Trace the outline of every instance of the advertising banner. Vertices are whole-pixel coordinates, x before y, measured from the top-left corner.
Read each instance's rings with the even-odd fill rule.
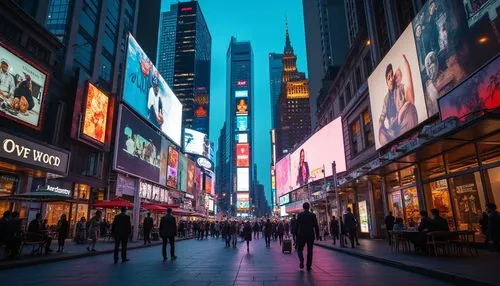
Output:
[[[425,3],[413,21],[413,28],[423,89],[429,117],[438,112],[438,99],[459,84],[475,71],[496,56],[500,51],[498,10],[500,6],[500,1],[496,0],[485,1],[469,0],[460,1],[434,0]]]
[[[248,134],[246,133],[239,133],[237,134],[236,135],[236,139],[237,143],[248,143]]]
[[[243,191],[249,191],[249,168],[237,168],[237,190],[238,192]]]
[[[242,144],[238,143],[237,145],[236,143],[236,166],[239,167],[249,167],[250,163],[249,150],[249,145],[248,143],[244,143]]]
[[[236,100],[236,114],[239,115],[248,115],[248,106],[247,99],[243,98],[240,98]]]
[[[208,134],[203,133],[189,128],[185,128],[184,135],[184,152],[202,156],[209,158],[210,154],[210,143],[208,139]]]
[[[248,129],[248,116],[236,116],[236,130],[239,131],[247,131]]]
[[[194,114],[196,118],[207,118],[209,114],[208,107],[209,102],[209,98],[205,87],[198,87],[197,86],[196,91],[194,98],[195,109]]]
[[[279,161],[277,163],[275,167],[276,181],[276,189],[277,197],[280,197],[285,194],[291,191],[290,189],[291,185],[292,185],[290,180],[291,176],[290,163],[290,155],[288,154]]]
[[[248,97],[248,90],[239,90],[235,91],[235,98],[244,98]]]
[[[465,121],[468,115],[485,110],[491,110],[500,107],[500,90],[499,86],[500,80],[500,56],[499,56],[478,72],[466,80],[460,85],[446,95],[439,99],[439,104],[441,120],[445,120],[451,117],[456,117],[461,121]]]
[[[250,201],[248,200],[237,200],[237,207],[236,205],[237,210],[249,210],[250,206]]]
[[[169,146],[168,157],[167,178],[167,186],[172,188],[176,188],[177,186],[178,174],[179,154],[177,150],[171,146]]]
[[[339,117],[319,130],[290,155],[290,173],[289,186],[285,186],[286,193],[290,191],[290,185],[294,190],[307,184],[333,175],[331,164],[336,161],[337,172],[344,172],[346,167],[342,128],[342,119]],[[281,165],[278,163],[276,166],[276,173],[278,174],[278,169]],[[324,175],[322,171],[324,168]],[[278,196],[282,195],[281,192]]]
[[[376,149],[380,148],[417,126],[421,122],[428,118],[424,95],[422,87],[420,74],[414,39],[412,31],[412,25],[410,24],[379,64],[368,79],[370,99],[373,122]]]
[[[196,167],[195,170],[195,192],[198,193],[203,189],[202,180],[202,173],[200,168]]]
[[[182,105],[146,54],[141,48],[133,37],[129,34],[123,91],[123,101],[143,118],[159,129],[175,143],[180,146],[181,142],[182,110]]]
[[[212,192],[212,178],[206,174],[204,174],[204,189],[206,194],[211,194]]]
[[[178,189],[183,192],[186,192],[187,188],[187,157],[181,153],[179,153],[178,175]]]
[[[194,193],[195,187],[195,168],[196,170],[195,162],[189,159],[188,158],[187,165],[187,190],[186,188],[187,193],[192,194]]]
[[[106,139],[106,129],[107,125],[108,113],[109,97],[103,92],[93,85],[92,83],[88,82],[87,94],[86,99],[84,116],[82,124],[82,134],[92,140],[96,141],[101,144],[104,144]]]
[[[360,229],[362,233],[369,233],[368,214],[367,206],[367,202],[364,200],[365,201],[361,201],[358,203],[360,222]]]
[[[11,49],[4,43],[0,42],[0,115],[14,121],[35,129],[40,130],[42,121],[43,106],[46,94],[48,82],[48,73],[27,59],[21,56]]]
[[[125,173],[145,179],[155,183],[164,184],[166,172],[160,171],[166,169],[167,145],[166,140],[125,107],[121,104],[119,112],[120,116],[117,127],[117,134],[115,142],[114,165],[114,170]]]
[[[121,197],[122,195],[133,196],[134,196],[135,183],[135,179],[121,174],[117,174],[116,189],[116,195],[117,197]]]

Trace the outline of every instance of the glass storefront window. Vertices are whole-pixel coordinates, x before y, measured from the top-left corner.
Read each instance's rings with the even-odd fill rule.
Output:
[[[0,177],[0,196],[8,196],[14,193],[17,187],[19,179],[15,176],[9,175],[5,175],[1,174]]]
[[[459,230],[480,230],[479,221],[481,218],[482,211],[485,207],[485,200],[483,195],[484,193],[482,189],[481,180],[479,172],[475,172],[455,177],[450,179],[450,188],[455,209],[457,225]]]
[[[48,220],[48,226],[55,226],[59,220],[62,214],[66,214],[68,216],[70,208],[70,204],[68,203],[56,202],[58,203],[47,203],[46,210],[44,218]]]
[[[404,186],[412,184],[415,184],[416,180],[415,179],[414,170],[415,172],[415,166],[411,166],[400,171],[401,185]]]
[[[445,155],[447,168],[449,173],[451,173],[473,168],[478,166],[475,150],[474,144],[467,144],[444,154]]]
[[[78,189],[79,193],[78,191],[79,195],[78,196],[80,200],[89,200],[90,194],[90,188],[88,185],[82,184],[77,184],[75,187],[75,189]]]
[[[419,206],[417,191],[418,190],[414,187],[412,188],[408,188],[404,190],[403,191],[405,218],[406,225],[410,227],[416,227],[420,217],[419,212],[420,211]]]
[[[421,165],[421,171],[422,179],[425,180],[432,179],[441,176],[445,175],[445,171],[443,157],[439,155],[422,162]]]
[[[10,210],[10,203],[7,201],[0,201],[0,216],[3,216],[3,213],[8,210]]]
[[[434,208],[438,209],[442,217],[446,218],[450,227],[450,230],[455,230],[452,207],[451,206],[450,194],[448,189],[448,185],[446,179],[442,179],[440,180],[434,181],[424,185],[424,189],[426,201],[427,208],[430,216],[430,210]]]
[[[485,180],[489,183],[487,185],[487,190],[488,200],[496,204],[499,209],[500,207],[500,167],[489,169],[488,169],[486,173],[487,180]]]
[[[394,217],[399,218],[404,218],[403,207],[403,202],[401,197],[401,193],[400,191],[396,191],[388,194],[389,210],[392,211]]]

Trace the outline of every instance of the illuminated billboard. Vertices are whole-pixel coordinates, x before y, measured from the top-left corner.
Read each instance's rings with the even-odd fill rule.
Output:
[[[239,167],[249,167],[250,163],[249,148],[249,144],[247,143],[237,143],[236,146],[236,166]]]
[[[237,134],[236,135],[236,142],[239,143],[248,143],[248,134],[246,133],[239,133]]]
[[[141,48],[133,37],[129,33],[125,72],[123,87],[123,101],[143,118],[160,130],[174,142],[178,145],[181,145],[182,121],[182,105],[146,54]]]
[[[248,97],[248,90],[239,90],[235,91],[235,98],[240,98],[244,97],[244,98]]]
[[[290,187],[292,186],[291,182],[290,177],[291,179],[290,166],[290,154],[288,154],[276,163],[275,169],[276,179],[276,191],[277,195],[276,195],[278,198],[283,195],[291,191]]]
[[[185,127],[184,136],[184,152],[202,156],[208,158],[210,155],[210,145],[207,134],[191,129]]]
[[[244,193],[237,193],[237,200],[242,201],[246,201],[244,200],[249,201],[250,199],[250,197],[248,192]]]
[[[2,42],[0,42],[0,115],[37,130],[41,129],[43,106],[44,105],[48,81],[48,73],[27,59],[23,57]]]
[[[82,134],[89,138],[98,142],[101,144],[104,144],[106,139],[106,129],[107,125],[108,113],[109,97],[103,92],[89,82],[88,84],[84,116],[82,124]]]
[[[239,115],[248,115],[248,106],[247,99],[241,98],[240,98],[236,100],[236,114]]]
[[[308,183],[316,181],[332,175],[332,162],[336,162],[336,168],[338,173],[346,171],[346,167],[341,116],[328,124],[319,130],[293,152],[290,156],[290,176],[288,182],[293,190],[305,185]],[[281,190],[285,189],[285,193],[278,193],[278,197],[290,191],[290,186],[281,186]],[[276,166],[276,170],[277,176],[281,176],[278,170],[281,166],[281,160]],[[284,168],[286,168],[286,162],[284,162]],[[324,168],[325,173],[321,172]]]
[[[206,194],[211,194],[212,192],[212,178],[209,176],[205,174],[204,175],[204,190]]]
[[[187,158],[184,154],[180,153],[179,152],[178,169],[178,184],[177,186],[179,191],[186,192],[187,188],[187,170],[188,166],[187,165],[188,163]]]
[[[248,129],[248,116],[236,116],[236,130],[239,131],[247,131]]]
[[[238,192],[243,191],[249,191],[249,178],[250,180],[249,168],[237,168],[237,179],[236,177],[237,185],[237,190]]]
[[[196,170],[195,162],[190,159],[188,159],[187,164],[187,189],[186,191],[191,194],[193,194],[195,189],[195,168]]]
[[[237,210],[249,210],[250,206],[250,201],[248,200],[241,200],[243,201],[237,200],[237,207],[236,205]]]
[[[179,154],[177,150],[171,146],[169,146],[168,155],[167,179],[167,181],[166,185],[169,187],[174,188],[178,187],[177,186],[178,174]]]
[[[135,176],[160,184],[165,184],[165,180],[167,160],[168,144],[167,140],[160,135],[141,120],[125,107],[121,104],[119,112],[120,117],[118,122],[113,165],[114,170]]]
[[[428,118],[425,100],[422,87],[420,74],[414,39],[412,31],[412,25],[410,24],[401,35],[400,37],[375,69],[368,79],[369,91],[376,149],[380,148],[417,126],[421,122]]]

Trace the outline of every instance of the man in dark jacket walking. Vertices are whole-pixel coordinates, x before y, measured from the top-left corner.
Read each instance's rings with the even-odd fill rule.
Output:
[[[145,217],[143,222],[144,240],[144,244],[148,243],[151,244],[151,240],[150,235],[153,228],[153,218],[151,218],[151,213],[148,213],[146,219]]]
[[[303,250],[306,244],[307,246],[307,260],[306,262],[307,270],[310,271],[312,266],[313,250],[313,244],[315,239],[319,238],[319,228],[316,216],[315,214],[309,211],[310,206],[308,202],[304,202],[303,207],[304,211],[299,214],[297,218],[297,250],[300,262],[300,269],[304,269],[304,261]]]
[[[172,214],[172,208],[167,208],[167,214],[161,219],[160,224],[160,228],[159,232],[163,242],[162,247],[163,262],[167,261],[166,248],[169,242],[171,247],[170,250],[171,259],[172,261],[177,258],[175,255],[175,237],[177,234],[177,226],[175,217]]]
[[[333,217],[332,215],[332,219],[330,223],[330,230],[332,237],[333,241],[333,245],[336,245],[336,240],[339,239],[339,222],[334,215]]]
[[[354,215],[352,213],[350,208],[347,208],[347,212],[344,216],[344,225],[349,236],[350,241],[351,243],[351,247],[354,248],[355,248],[354,244],[355,242],[356,230],[356,219]]]
[[[121,244],[121,252],[122,264],[130,260],[127,257],[127,246],[128,240],[132,230],[130,216],[126,215],[127,207],[121,207],[121,213],[115,217],[112,226],[112,233],[115,241],[114,254],[114,264],[118,263],[118,255],[120,248]]]
[[[386,229],[388,237],[389,245],[393,244],[392,243],[391,238],[391,231],[393,230],[395,222],[395,218],[393,215],[392,211],[389,211],[389,214],[385,217],[385,221]]]

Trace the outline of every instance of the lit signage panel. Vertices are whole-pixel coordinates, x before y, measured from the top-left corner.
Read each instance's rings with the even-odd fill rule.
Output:
[[[416,51],[415,42],[412,31],[411,23],[405,30],[368,79],[368,82],[376,148],[378,149],[414,128],[420,123],[428,118]]]
[[[361,200],[358,204],[360,221],[360,229],[362,233],[369,233],[368,215],[367,204],[366,200],[362,201]]]
[[[176,150],[171,146],[169,146],[168,157],[167,181],[167,186],[172,188],[176,188],[177,186],[178,172],[179,158],[179,154],[177,150]]]
[[[239,167],[249,167],[250,165],[249,147],[248,143],[241,143],[236,144],[236,166]]]
[[[179,153],[178,173],[178,189],[183,192],[187,192],[187,172],[188,164],[187,157],[181,153]]]
[[[248,97],[248,90],[238,90],[236,91],[235,92],[235,97],[238,98],[244,98]]]
[[[288,154],[279,161],[277,162],[275,167],[276,181],[276,187],[277,197],[279,197],[291,191],[290,189],[291,185],[290,161],[290,154]]]
[[[133,37],[129,34],[123,91],[123,101],[134,110],[143,118],[160,130],[174,142],[178,145],[181,145],[182,121],[182,105],[146,54],[141,48]]]
[[[246,200],[247,201],[251,200],[250,199],[249,194],[248,192],[244,193],[237,193],[237,200],[244,201]]]
[[[184,152],[202,156],[209,158],[210,154],[210,145],[207,134],[191,129],[185,127],[184,136]]]
[[[248,200],[243,200],[241,201],[237,200],[237,210],[249,210],[250,206],[250,201]]]
[[[211,194],[212,192],[212,178],[209,176],[205,174],[204,177],[204,189],[206,194]]]
[[[290,172],[291,176],[289,182],[294,190],[308,183],[316,181],[332,175],[332,162],[336,162],[336,168],[338,173],[346,171],[346,167],[342,127],[342,119],[339,117],[322,128],[318,131],[290,155]],[[325,146],[336,146],[333,148],[325,148]],[[324,167],[325,174],[321,173]],[[279,169],[277,164],[276,169]],[[285,193],[280,193],[279,196]]]
[[[236,100],[236,114],[239,115],[248,115],[248,104],[247,99],[241,98],[240,98]]]
[[[279,204],[282,205],[286,204],[290,202],[290,195],[289,193],[285,195],[280,197],[279,200]]]
[[[0,61],[1,65],[0,74],[0,115],[32,128],[40,130],[42,121],[43,106],[46,94],[48,81],[48,73],[26,59],[10,48],[4,43],[0,42]]]
[[[237,143],[248,143],[248,134],[246,133],[240,133],[236,135],[237,137]]]
[[[236,116],[236,130],[239,131],[247,131],[248,129],[248,116]]]
[[[249,191],[249,168],[237,168],[237,190],[238,192],[243,191]]]
[[[84,116],[83,123],[82,134],[102,144],[106,143],[105,142],[106,132],[106,127],[108,114],[109,97],[103,92],[89,82],[88,84]]]
[[[186,190],[189,194],[193,194],[195,189],[195,185],[194,187],[195,181],[195,168],[196,170],[195,162],[189,159],[188,158],[187,167],[187,190]]]

